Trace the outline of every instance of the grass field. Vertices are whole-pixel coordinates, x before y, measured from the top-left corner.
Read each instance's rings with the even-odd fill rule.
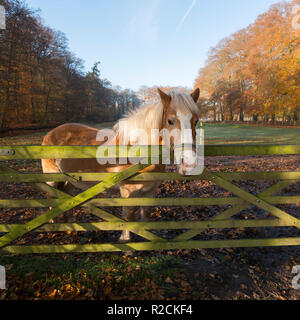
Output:
[[[205,134],[205,138],[206,144],[300,144],[300,128],[281,127],[283,128],[261,127],[249,125],[239,124],[204,124]]]
[[[300,144],[300,128],[282,127],[283,128],[261,127],[243,124],[204,124],[205,143],[208,144],[290,144],[295,145]],[[0,145],[13,145],[40,144],[44,135],[48,132],[44,131],[45,132],[40,132],[17,136],[0,138]],[[90,124],[91,126],[99,128],[111,128],[114,123],[104,123],[100,124]]]

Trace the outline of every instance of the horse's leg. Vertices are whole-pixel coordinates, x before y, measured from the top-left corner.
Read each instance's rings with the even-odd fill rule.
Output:
[[[122,217],[127,221],[136,221],[137,209],[136,207],[123,207],[122,210]],[[130,231],[128,230],[124,230],[119,238],[120,242],[126,242],[130,241]]]
[[[152,198],[155,196],[156,190],[160,182],[150,182],[152,183],[134,184],[129,184],[121,186],[120,187],[121,198],[138,197]],[[140,214],[140,221],[149,221],[151,211],[151,207],[139,207],[141,208],[133,207],[123,207],[123,218],[128,221],[137,221],[137,214]],[[130,240],[130,230],[124,230],[120,238],[122,242]]]
[[[136,219],[137,208],[135,207],[122,207],[122,218],[127,221],[135,221]],[[134,194],[134,190],[133,190],[132,186],[120,186],[120,191],[122,199],[123,198],[128,198]],[[124,230],[121,235],[119,241],[122,242],[126,242],[130,241],[130,231],[128,230]]]
[[[150,221],[150,219],[152,207],[146,206],[148,207],[140,207],[140,221],[144,221],[145,222]],[[154,198],[156,193],[157,187],[158,187],[160,183],[154,183],[152,187],[148,190],[146,192],[142,192],[142,197],[147,198]]]
[[[59,167],[61,160],[57,159],[56,160],[52,159],[42,159],[42,165],[43,173],[60,173],[62,172]],[[67,193],[71,193],[72,195],[72,192],[71,192],[73,188],[71,184],[68,181],[64,182],[66,181],[56,182],[50,181],[45,183],[54,188]],[[50,198],[49,194],[47,194],[47,197]]]
[[[59,169],[57,165],[56,160],[52,159],[42,159],[41,161],[43,173],[60,173]],[[61,190],[61,189],[63,186],[64,182],[56,182],[50,181],[45,183],[54,188]],[[49,194],[47,194],[47,198],[50,198]]]
[[[57,165],[57,161],[53,159],[42,159],[42,165],[43,173],[60,173],[60,171]],[[46,182],[48,185],[56,189],[63,191],[65,190],[66,182],[57,182],[50,181]],[[48,192],[46,195],[47,198],[51,198],[51,197]],[[53,223],[54,223],[54,220],[52,219],[48,222]],[[49,210],[53,209],[51,208],[53,207],[49,207]]]
[[[140,207],[140,221],[146,222],[150,221],[151,211],[152,207]]]

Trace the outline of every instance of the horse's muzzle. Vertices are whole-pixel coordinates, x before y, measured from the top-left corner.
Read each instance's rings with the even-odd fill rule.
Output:
[[[175,155],[176,163],[178,167],[178,170],[179,174],[184,175],[194,175],[195,173],[194,174],[195,170],[197,173],[197,169],[199,162],[197,156],[196,149],[194,145],[189,145],[188,147],[184,146],[185,147],[180,150],[181,149],[175,149]]]

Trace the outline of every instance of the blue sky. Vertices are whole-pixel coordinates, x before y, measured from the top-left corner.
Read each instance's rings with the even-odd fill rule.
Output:
[[[89,70],[96,61],[101,61],[101,77],[110,80],[115,85],[136,90],[142,85],[150,86],[155,85],[185,86],[192,87],[199,70],[204,64],[210,47],[215,46],[221,39],[254,22],[257,16],[265,11],[279,0],[83,0],[26,0],[31,8],[41,8],[41,15],[46,25],[64,32],[69,40],[69,45],[72,52],[85,61],[85,69]]]

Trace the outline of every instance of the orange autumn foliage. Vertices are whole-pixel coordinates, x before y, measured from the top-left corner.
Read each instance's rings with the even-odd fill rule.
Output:
[[[220,41],[218,45],[210,50],[208,59],[205,67],[201,69],[195,83],[195,87],[201,87],[206,103],[206,110],[214,120],[230,120],[259,119],[269,121],[277,119],[289,121],[300,121],[300,43],[299,30],[294,30],[292,22],[294,18],[293,9],[299,1],[283,2],[274,5],[265,13],[259,16],[253,24]]]

